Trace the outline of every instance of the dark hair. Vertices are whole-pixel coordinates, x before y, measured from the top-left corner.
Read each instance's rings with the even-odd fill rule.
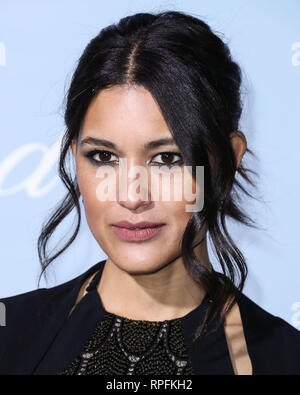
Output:
[[[76,237],[80,228],[81,218],[79,199],[80,193],[76,178],[67,168],[66,161],[72,140],[78,138],[81,123],[91,101],[99,91],[117,85],[130,86],[139,85],[147,89],[158,104],[187,166],[205,166],[205,192],[203,210],[192,214],[183,236],[182,245],[183,262],[188,272],[206,291],[210,301],[204,321],[197,329],[196,337],[204,333],[215,317],[220,317],[220,323],[224,322],[224,312],[230,310],[244,286],[248,271],[244,256],[229,235],[225,221],[229,217],[248,226],[255,226],[254,221],[245,213],[237,202],[240,198],[237,188],[249,196],[253,197],[235,176],[240,175],[249,185],[256,186],[247,173],[257,174],[241,165],[237,168],[229,133],[238,129],[242,110],[241,99],[241,69],[232,59],[228,46],[202,20],[182,12],[169,11],[155,14],[140,13],[122,18],[119,22],[102,29],[97,36],[90,41],[79,60],[68,91],[65,114],[66,131],[62,139],[59,163],[59,175],[68,191],[54,212],[43,226],[38,241],[38,252],[42,270],[40,278],[50,263],[69,247]],[[209,236],[223,272],[218,275],[201,264],[193,252],[192,241],[206,223],[205,237]],[[48,240],[62,220],[76,207],[78,215],[76,229],[64,247],[50,257],[46,251]],[[246,152],[255,156],[248,147]],[[237,274],[240,281],[235,285]]]

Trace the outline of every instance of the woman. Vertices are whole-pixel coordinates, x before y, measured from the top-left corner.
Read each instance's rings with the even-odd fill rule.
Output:
[[[92,234],[108,257],[74,279],[55,287],[39,289],[1,300],[6,305],[7,323],[1,330],[0,373],[20,374],[300,374],[300,333],[285,321],[265,311],[242,293],[247,274],[245,258],[228,233],[225,221],[227,217],[250,226],[256,226],[236,202],[241,192],[251,195],[237,179],[237,174],[254,186],[241,162],[245,153],[250,153],[244,134],[238,130],[242,108],[240,95],[241,73],[239,66],[232,60],[228,47],[203,21],[181,12],[165,12],[157,14],[141,13],[121,19],[119,23],[103,29],[88,45],[78,63],[68,92],[65,119],[67,129],[62,142],[59,166],[60,177],[69,191],[44,228],[37,242],[43,274],[50,263],[74,241],[80,227],[81,213],[79,199],[81,195],[87,221]],[[77,228],[67,244],[52,257],[47,254],[47,243],[54,230],[75,206],[78,214]],[[156,186],[149,181],[156,174],[169,193],[184,192],[181,199],[164,199],[160,188],[157,199],[153,199]],[[209,236],[223,272],[216,272],[211,265],[207,250]],[[188,185],[192,187],[194,201],[203,198],[203,204],[192,210],[186,208],[192,203],[185,195]],[[77,166],[75,176],[68,170],[65,159],[70,151]],[[204,174],[204,188],[198,185],[197,170],[205,168]],[[172,173],[174,178],[168,185],[163,177]],[[105,193],[114,198],[104,200]],[[184,172],[189,166],[192,172]]]

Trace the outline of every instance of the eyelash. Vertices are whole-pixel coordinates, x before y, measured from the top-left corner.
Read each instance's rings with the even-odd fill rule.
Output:
[[[96,165],[99,166],[107,165],[111,165],[118,164],[114,162],[116,161],[107,161],[105,162],[94,159],[93,156],[100,153],[105,153],[117,156],[116,155],[109,151],[105,150],[93,150],[89,152],[88,152],[84,155],[89,159],[91,163]],[[176,155],[180,157],[181,158],[173,163],[161,163],[153,162],[153,166],[154,165],[159,167],[164,166],[172,167],[176,165],[182,166],[183,162],[181,155],[177,152],[163,152],[156,154],[153,158],[159,155],[167,154]]]

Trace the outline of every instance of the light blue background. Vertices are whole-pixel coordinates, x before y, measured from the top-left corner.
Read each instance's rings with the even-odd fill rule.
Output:
[[[139,12],[154,12],[172,10],[185,11],[203,19],[228,42],[233,56],[243,69],[244,79],[245,104],[241,127],[247,138],[249,147],[255,151],[260,160],[248,162],[260,175],[258,195],[262,202],[245,201],[245,207],[265,230],[258,231],[229,223],[234,240],[245,255],[249,268],[249,275],[244,293],[268,311],[283,318],[300,329],[299,203],[300,188],[299,173],[299,154],[300,132],[299,128],[300,80],[300,2],[296,0],[267,0],[145,1],[53,0],[49,1],[27,0],[2,0],[0,4],[0,169],[13,151],[29,144],[43,144],[48,148],[58,141],[64,130],[63,115],[63,100],[78,58],[87,44],[101,29],[127,15]],[[42,155],[38,151],[28,156],[2,180],[0,170],[0,241],[0,297],[10,296],[35,289],[40,271],[36,243],[42,222],[66,192],[60,183],[41,196],[30,196],[24,188],[11,194],[4,193],[23,181],[37,168]],[[70,248],[51,265],[48,286],[57,285],[73,278],[106,257],[92,236],[84,219],[80,233]],[[74,217],[73,212],[55,234],[51,247],[55,247],[63,235],[69,235]],[[57,166],[56,162],[48,175],[42,179],[41,188],[56,178]]]

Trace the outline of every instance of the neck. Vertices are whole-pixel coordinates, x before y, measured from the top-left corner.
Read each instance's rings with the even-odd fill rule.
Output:
[[[124,316],[131,319],[153,321],[160,321],[178,318],[187,314],[199,305],[205,296],[205,292],[201,286],[189,275],[184,266],[182,257],[180,256],[153,273],[133,275],[123,270],[109,258],[106,261],[98,288],[102,303],[105,310],[120,316]],[[211,270],[211,266],[209,260],[207,250],[206,238],[199,244],[200,239],[194,243],[194,252],[201,264]]]

